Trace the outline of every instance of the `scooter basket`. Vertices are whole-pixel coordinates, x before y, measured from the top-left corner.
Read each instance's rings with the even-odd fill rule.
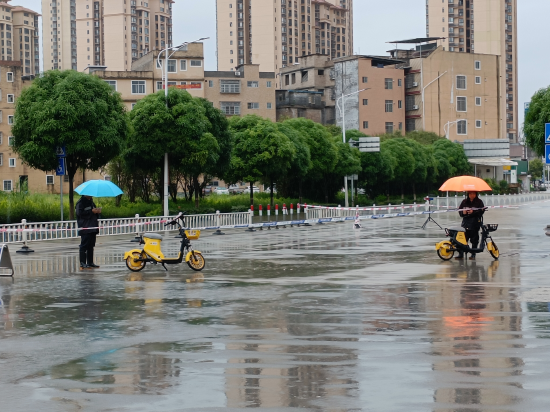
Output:
[[[498,227],[498,224],[486,224],[487,230],[490,232],[496,231]]]
[[[196,240],[200,238],[200,230],[186,230],[185,233],[188,239],[191,240]]]

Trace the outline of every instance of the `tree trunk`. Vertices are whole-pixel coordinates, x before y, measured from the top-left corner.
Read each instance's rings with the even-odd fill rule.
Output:
[[[199,207],[199,187],[198,178],[194,177],[193,180],[195,188],[194,193],[195,191],[195,208],[198,209]]]
[[[270,181],[270,194],[271,202],[270,200],[271,206],[272,209],[274,204],[274,199],[273,182],[273,178],[271,178]]]
[[[404,200],[404,190],[403,183],[401,183],[401,199]]]
[[[122,195],[117,195],[115,201],[115,205],[116,207],[120,207],[121,203],[121,201]]]
[[[302,185],[303,181],[302,177],[300,177],[299,182],[299,203],[301,204],[303,203],[302,192]]]
[[[416,185],[413,181],[413,196],[415,202],[417,200],[416,191]]]
[[[74,194],[73,189],[74,173],[69,172],[69,209],[70,207],[69,214],[69,219],[74,221],[75,217]]]

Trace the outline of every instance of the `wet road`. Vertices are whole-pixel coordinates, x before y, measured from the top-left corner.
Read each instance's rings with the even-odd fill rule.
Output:
[[[547,411],[550,403],[550,280],[548,274],[550,240],[542,230],[550,221],[550,204],[540,203],[526,208],[489,211],[485,221],[501,224],[494,237],[503,255],[497,263],[486,252],[475,262],[442,262],[432,246],[445,236],[432,223],[426,231],[419,229],[425,219],[413,218],[367,221],[362,230],[353,230],[350,223],[254,232],[229,231],[225,237],[206,234],[194,244],[207,258],[207,268],[199,275],[183,265],[169,267],[168,274],[160,267],[147,266],[140,274],[130,274],[122,261],[123,252],[134,247],[129,238],[101,238],[96,251],[101,268],[92,273],[77,271],[77,242],[32,244],[36,252],[26,257],[15,254],[16,246],[10,247],[17,270],[15,279],[0,278],[0,404],[3,411],[236,411],[251,408],[278,411]],[[455,215],[440,215],[435,218],[442,225],[457,225]],[[174,255],[179,245],[170,235],[164,245]]]

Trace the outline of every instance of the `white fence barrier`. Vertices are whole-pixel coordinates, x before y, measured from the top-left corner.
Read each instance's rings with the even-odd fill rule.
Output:
[[[19,224],[0,225],[0,243],[19,243],[25,241],[38,241],[79,238],[77,221],[28,223],[24,221]],[[133,218],[111,219],[99,219],[99,236],[130,234],[142,233],[146,231],[167,231],[174,230],[174,226],[164,227],[165,222],[175,217],[141,217],[137,215]],[[210,228],[215,229],[221,226],[249,225],[250,221],[250,213],[245,211],[240,213],[222,213],[198,215],[185,215],[186,226],[192,229],[199,228]]]

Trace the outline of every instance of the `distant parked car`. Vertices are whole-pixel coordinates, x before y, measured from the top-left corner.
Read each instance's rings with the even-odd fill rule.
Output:
[[[271,193],[270,188],[270,187],[271,186],[267,185],[265,186],[264,187],[264,193]],[[277,193],[277,189],[275,185],[274,185],[273,189],[273,193],[275,194]]]
[[[223,187],[217,187],[216,189],[215,187],[214,193],[220,195],[229,195],[230,193],[228,189],[229,188]]]
[[[253,186],[253,193],[260,193],[260,189],[256,186]],[[250,188],[249,186],[244,189],[243,193],[248,194],[250,194]]]
[[[234,185],[230,185],[228,188],[229,193],[234,194],[239,194],[243,193],[244,190],[245,189],[240,186],[236,184],[232,184]]]
[[[204,191],[204,195],[209,195],[211,194],[214,187],[210,185],[206,185],[208,186],[205,186]]]

